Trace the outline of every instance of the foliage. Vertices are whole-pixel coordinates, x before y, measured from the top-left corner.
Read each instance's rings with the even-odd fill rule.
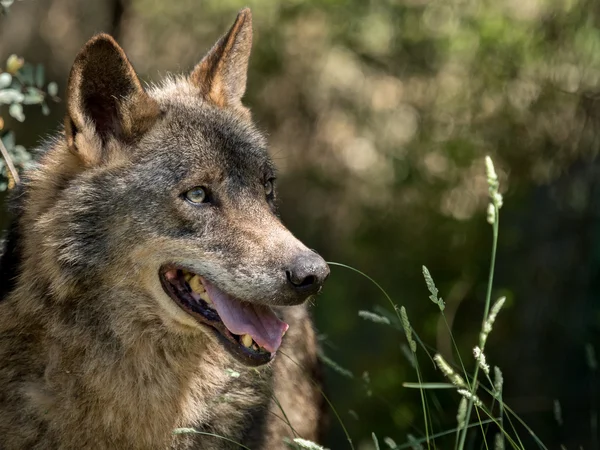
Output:
[[[454,449],[461,450],[465,448],[467,435],[470,430],[471,411],[475,408],[477,420],[475,426],[481,429],[483,441],[487,447],[488,424],[493,424],[498,428],[494,436],[494,449],[504,449],[507,442],[513,449],[526,450],[512,421],[519,421],[534,439],[540,449],[547,448],[535,434],[503,400],[503,377],[499,367],[494,367],[494,380],[492,380],[484,351],[486,343],[497,317],[506,300],[503,296],[491,306],[491,301],[498,236],[499,213],[503,200],[498,190],[499,182],[491,159],[486,156],[486,166],[490,203],[488,218],[493,230],[492,253],[483,320],[480,333],[479,345],[473,347],[474,363],[474,371],[469,374],[460,355],[460,350],[455,344],[454,349],[460,360],[460,367],[452,367],[441,354],[436,353],[432,359],[450,384],[422,382],[423,375],[418,364],[414,365],[418,379],[417,383],[406,382],[403,387],[420,389],[422,402],[425,434],[421,439],[407,434],[407,443],[398,447],[392,439],[388,438],[394,445],[389,447],[394,449],[409,448],[423,448],[423,443],[430,449],[443,444],[443,449],[449,445],[442,439],[446,436],[454,434]],[[456,418],[456,427],[433,434],[433,421],[428,399],[424,392],[438,389],[454,389],[459,396]],[[397,319],[405,331],[406,339],[416,361],[417,345],[413,337],[415,333],[410,324],[406,310],[403,306],[399,308],[392,303],[397,314]],[[444,313],[445,305],[438,295],[438,290],[428,269],[423,265],[422,271],[432,302],[438,305],[440,313],[447,324]],[[381,316],[359,310],[359,315],[380,324],[391,325],[389,320],[381,320]],[[482,392],[489,395],[491,403],[487,406],[482,399]],[[479,379],[480,370],[488,383],[486,387]],[[376,435],[372,433],[375,448],[380,448]],[[430,349],[419,340],[428,357]],[[336,365],[331,360],[324,359],[328,365]],[[389,295],[383,291],[387,298],[391,302]],[[505,419],[510,426],[505,426]]]
[[[4,70],[0,69],[0,107],[8,107],[8,114],[19,122],[25,121],[24,106],[31,105],[40,105],[43,114],[48,115],[50,111],[47,101],[58,101],[58,86],[54,81],[46,84],[44,67],[40,65],[34,66],[13,54],[7,59]],[[6,132],[1,137],[1,142],[16,168],[21,170],[26,169],[32,158],[30,154],[22,145],[15,145],[14,133]],[[0,192],[14,185],[6,162],[3,157],[0,161]],[[0,110],[0,132],[2,132],[5,123]],[[11,6],[9,1],[4,7]]]
[[[10,156],[13,163],[18,170],[25,170],[30,164],[32,160],[32,156],[23,146],[15,144],[14,133],[9,132],[2,136],[1,139],[2,143]],[[14,183],[9,174],[9,170],[5,161],[2,157],[0,160],[0,191],[5,191],[8,187],[13,188]]]
[[[4,14],[8,13],[8,10],[10,6],[14,3],[14,0],[0,0],[0,14]]]

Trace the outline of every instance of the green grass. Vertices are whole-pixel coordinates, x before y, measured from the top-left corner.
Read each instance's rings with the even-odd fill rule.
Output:
[[[498,243],[500,211],[503,199],[499,191],[499,183],[491,160],[488,156],[486,160],[486,167],[490,201],[488,209],[488,221],[492,229],[492,243],[490,263],[484,308],[478,345],[473,347],[473,372],[468,372],[444,313],[445,304],[428,269],[424,265],[422,269],[425,283],[430,293],[429,299],[437,306],[451,337],[452,344],[459,361],[459,367],[453,367],[438,353],[433,356],[410,324],[406,307],[396,305],[383,287],[367,274],[353,267],[332,261],[328,264],[352,270],[370,280],[383,294],[397,316],[398,323],[402,324],[418,382],[407,382],[402,385],[408,389],[418,389],[420,393],[424,435],[419,437],[407,436],[406,442],[399,445],[391,444],[389,439],[384,441],[389,449],[426,448],[437,448],[436,439],[455,435],[453,449],[465,450],[468,433],[480,433],[482,440],[482,448],[503,449],[509,447],[515,449],[524,449],[523,443],[515,424],[519,424],[542,450],[547,448],[533,431],[503,400],[503,388],[502,373],[498,367],[490,368],[485,357],[485,347],[495,321],[504,303],[504,297],[492,303],[492,298],[495,264]],[[456,391],[457,408],[457,421],[456,426],[434,433],[432,423],[427,392],[441,389]],[[424,382],[418,359],[420,351],[435,362],[441,374],[449,382]],[[384,326],[394,326],[388,317],[368,311],[359,311],[359,317]],[[488,441],[489,427],[492,423],[499,430],[492,441]],[[375,448],[382,448],[374,434],[373,436]],[[327,364],[335,366],[330,360],[323,360]]]
[[[397,444],[389,437],[384,437],[382,445],[374,432],[371,436],[374,449],[402,450],[407,449],[439,449],[436,439],[454,437],[453,449],[465,450],[468,433],[480,433],[482,444],[481,448],[499,450],[507,448],[526,450],[515,424],[519,425],[531,437],[540,449],[548,450],[533,430],[503,401],[503,383],[501,369],[488,366],[485,356],[486,343],[504,303],[504,297],[492,303],[492,297],[500,213],[502,198],[498,190],[498,180],[491,159],[486,158],[486,164],[490,203],[488,209],[488,220],[492,229],[492,246],[484,309],[478,343],[473,348],[473,372],[468,371],[444,313],[445,304],[427,267],[422,268],[425,283],[430,294],[429,299],[436,305],[450,335],[454,351],[458,357],[459,366],[455,367],[447,362],[442,355],[433,351],[419,338],[418,334],[411,326],[406,308],[397,305],[379,283],[363,271],[342,263],[328,262],[332,266],[350,270],[368,279],[383,295],[394,312],[384,311],[380,314],[369,311],[359,311],[358,316],[381,326],[393,327],[404,332],[408,348],[409,363],[415,368],[417,382],[403,382],[404,389],[419,389],[422,413],[422,427],[424,435],[417,437],[407,434],[405,443]],[[456,392],[456,425],[434,433],[430,401],[436,400],[428,398],[429,391],[452,390]],[[316,443],[304,440],[294,430],[279,402],[274,398],[281,412],[279,418],[289,425],[295,439],[284,442],[291,448],[300,449],[323,449]],[[419,356],[424,356],[437,366],[441,379],[425,383],[419,363]],[[335,417],[345,436],[350,450],[355,448],[348,428],[330,399],[326,396],[319,384],[313,380]],[[364,382],[321,352],[321,361],[340,375],[358,382]],[[490,424],[499,429],[492,441],[488,441]],[[192,429],[180,429],[176,432],[199,432]],[[283,353],[283,356],[298,364],[290,355]],[[242,448],[247,449],[243,444],[235,442]],[[226,437],[220,437],[226,440],[233,442]]]

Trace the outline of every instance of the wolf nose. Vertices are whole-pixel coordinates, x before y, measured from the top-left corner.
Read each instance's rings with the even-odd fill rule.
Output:
[[[330,272],[329,267],[320,255],[312,251],[301,254],[302,255],[296,257],[286,272],[287,279],[289,284],[296,293],[307,296],[315,294],[319,291]]]

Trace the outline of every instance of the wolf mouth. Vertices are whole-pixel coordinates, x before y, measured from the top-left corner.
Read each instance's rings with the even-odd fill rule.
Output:
[[[180,267],[166,266],[161,269],[160,278],[163,288],[175,303],[198,322],[206,326],[213,332],[228,351],[240,362],[249,366],[258,366],[270,362],[274,357],[289,326],[278,318],[269,306],[248,303],[231,297],[206,279],[195,273]]]

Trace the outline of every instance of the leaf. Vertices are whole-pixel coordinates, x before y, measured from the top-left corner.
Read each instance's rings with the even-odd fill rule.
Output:
[[[375,446],[375,450],[380,450],[380,448],[378,440],[374,432],[372,432],[372,438]]]
[[[24,65],[23,65],[19,72],[21,77],[21,78],[25,84],[30,86],[34,85],[34,72],[33,68],[30,64],[26,64]]]
[[[24,62],[23,58],[19,58],[16,54],[11,54],[7,60],[6,65],[6,71],[14,75],[15,74],[23,67]]]
[[[21,104],[19,103],[14,103],[10,105],[9,110],[9,114],[18,121],[22,123],[25,119],[25,117],[23,113],[23,108]]]
[[[32,157],[30,153],[26,150],[24,146],[20,145],[15,145],[12,151],[14,158],[18,160],[21,165],[27,163],[27,162],[32,160]]]
[[[44,65],[38,64],[35,71],[35,83],[37,87],[41,89],[44,85],[45,77],[45,70],[43,66]]]
[[[384,443],[391,449],[395,449],[397,446],[396,442],[391,438],[389,437],[385,437],[384,439]]]
[[[344,368],[339,365],[334,361],[328,357],[321,351],[319,351],[318,354],[319,359],[327,366],[328,366],[335,371],[340,374],[350,379],[354,379],[354,374],[350,371]]]
[[[359,317],[363,318],[363,319],[372,321],[373,322],[383,324],[390,325],[390,322],[388,318],[379,315],[371,312],[369,311],[360,310],[358,313]]]
[[[15,147],[15,136],[13,132],[8,132],[2,137],[2,141],[6,148],[10,151]]]
[[[55,97],[57,96],[58,92],[58,86],[56,82],[50,82],[47,87],[47,91],[50,96]]]
[[[15,89],[4,89],[0,91],[0,104],[4,104],[19,103],[23,101],[24,97],[22,93]]]
[[[44,98],[43,94],[38,90],[34,88],[28,88],[26,93],[24,96],[22,103],[26,105],[39,104],[43,102]]]
[[[1,89],[9,87],[12,81],[12,77],[10,73],[6,72],[0,74],[0,89]]]
[[[325,449],[321,446],[311,441],[299,438],[292,439],[300,448],[310,450],[323,450]]]
[[[425,389],[451,389],[455,388],[455,385],[448,383],[421,383],[405,382],[401,385],[406,388]]]

